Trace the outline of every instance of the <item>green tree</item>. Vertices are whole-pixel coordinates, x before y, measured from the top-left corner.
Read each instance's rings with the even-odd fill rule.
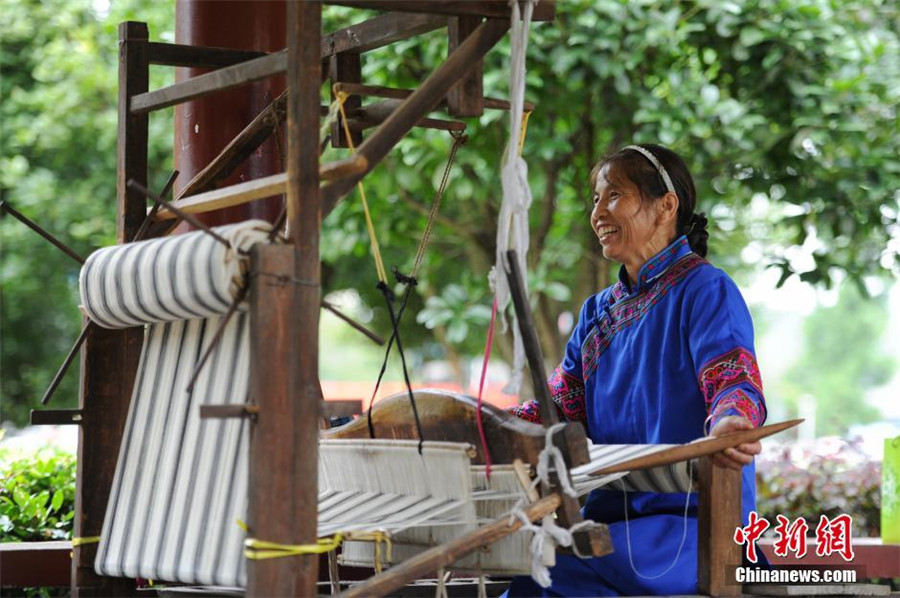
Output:
[[[0,20],[0,123],[2,138],[0,157],[0,196],[84,256],[115,241],[115,203],[117,112],[117,23],[126,20],[148,20],[153,36],[171,40],[175,6],[170,3],[144,3],[133,0],[112,2],[109,14],[98,14],[93,2],[58,0],[1,0],[0,10],[7,17]],[[28,410],[36,405],[78,334],[81,324],[78,303],[78,264],[10,217],[0,220],[0,291],[0,365],[0,417],[21,426],[28,422]],[[151,118],[151,184],[160,189],[171,166],[171,112]],[[76,361],[53,398],[54,407],[77,405],[78,366]],[[152,73],[152,87],[171,83],[171,69]]]
[[[898,272],[896,249],[885,249],[889,238],[898,236],[900,62],[899,7],[890,1],[811,0],[681,1],[571,0],[558,3],[555,22],[535,24],[529,46],[527,98],[537,104],[525,150],[533,189],[531,279],[535,318],[549,360],[557,359],[564,339],[557,329],[557,317],[609,282],[614,268],[601,257],[587,223],[587,174],[597,157],[630,141],[660,141],[685,155],[698,183],[701,207],[713,215],[712,260],[734,273],[746,267],[739,254],[749,243],[763,247],[763,263],[794,273],[784,251],[814,235],[820,242],[813,269],[797,274],[813,284],[827,284],[837,269],[858,280],[867,274]],[[152,39],[171,39],[173,4],[113,1],[109,14],[98,14],[90,2],[2,0],[4,13],[17,15],[0,23],[0,114],[3,130],[0,176],[1,195],[83,253],[113,241],[116,71],[116,22],[127,19],[149,21]],[[403,328],[406,347],[429,355],[468,356],[482,351],[489,294],[485,277],[492,262],[500,193],[499,162],[508,127],[505,113],[490,111],[469,122],[469,141],[460,154]],[[80,325],[76,308],[76,265],[6,217],[0,225],[3,242],[0,309],[3,417],[21,423],[52,376]],[[451,142],[446,134],[416,129],[366,180],[386,263],[408,272]],[[373,326],[383,332],[390,328],[375,283],[360,204],[354,193],[324,222],[323,247],[325,291],[358,288],[374,313]],[[446,33],[439,31],[363,55],[365,82],[413,88],[445,57]],[[164,113],[151,118],[151,173],[156,189],[170,169],[171,127]],[[485,89],[490,96],[506,94],[508,45],[504,42],[485,59]],[[363,19],[369,13],[327,6],[324,19],[328,30]],[[70,375],[56,400],[59,406],[75,403],[75,375]],[[769,202],[763,217],[746,208],[752,202]],[[150,86],[163,85],[169,69],[160,69]]]
[[[856,287],[845,283],[841,286],[838,303],[831,307],[819,307],[804,321],[804,349],[796,362],[786,373],[781,382],[781,395],[796,408],[801,396],[810,395],[814,398],[816,407],[816,435],[845,434],[853,424],[870,423],[879,419],[880,412],[866,402],[866,391],[887,384],[893,375],[897,365],[895,359],[883,351],[888,315],[885,295],[875,298],[862,295]]]

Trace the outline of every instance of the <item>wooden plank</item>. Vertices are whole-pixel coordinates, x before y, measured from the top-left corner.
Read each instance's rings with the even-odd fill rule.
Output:
[[[84,419],[79,431],[73,536],[77,538],[100,536],[143,340],[143,331],[140,327],[112,331],[91,325],[81,355],[81,376],[79,407]],[[119,24],[119,71],[117,165],[117,243],[132,241],[146,214],[146,200],[142,195],[128,188],[126,183],[130,178],[146,186],[148,129],[147,116],[131,114],[128,110],[128,98],[146,91],[149,85],[148,30],[145,23],[126,22]],[[72,596],[129,596],[135,593],[134,580],[99,577],[94,570],[97,543],[88,543],[73,548],[71,590]]]
[[[461,117],[478,117],[482,115],[484,110],[483,91],[483,60],[479,60],[472,71],[452,87],[447,97],[447,105],[451,115]],[[476,16],[450,17],[448,27],[448,50],[451,52],[481,24],[481,18]]]
[[[216,92],[234,88],[255,81],[285,72],[287,57],[284,51],[270,54],[205,74],[156,90],[138,94],[131,97],[130,108],[132,114],[142,114],[168,107]]]
[[[751,443],[798,425],[805,419],[795,419],[717,437],[703,438],[690,443],[678,446],[645,456],[632,459],[590,473],[589,475],[597,476],[638,469],[646,469],[659,466],[672,464],[710,455],[745,443]]]
[[[54,587],[64,587],[70,584],[71,556],[72,546],[70,541],[48,541],[41,542],[0,543],[0,586],[17,588]]]
[[[342,53],[331,56],[329,63],[329,77],[332,84],[340,82],[360,83],[362,78],[360,54],[356,53]],[[332,147],[339,148],[345,148],[349,147],[341,117],[339,116],[332,125],[331,136]],[[355,111],[361,107],[361,98],[357,95],[351,95],[344,101],[344,109],[347,113]],[[354,131],[351,129],[352,143],[355,148],[362,143],[362,133],[358,130]],[[331,97],[332,103],[335,99],[335,92],[332,88]]]
[[[865,538],[855,537],[852,541],[854,553],[853,566],[864,569],[864,574],[859,577],[874,578],[891,578],[900,577],[900,544],[884,544],[880,538]],[[762,538],[757,544],[759,549],[764,553],[771,564],[777,567],[787,565],[791,566],[812,567],[820,566],[839,567],[848,565],[838,553],[825,556],[816,555],[817,542],[815,538],[807,538],[808,553],[802,558],[798,558],[795,553],[789,553],[785,556],[774,555],[774,538]]]
[[[512,534],[522,527],[522,523],[517,517],[511,521],[509,516],[504,516],[493,522],[447,543],[429,549],[351,588],[339,595],[343,598],[356,598],[389,595],[413,580],[448,566],[457,560],[494,543]],[[552,494],[527,506],[523,511],[528,521],[535,521],[551,514],[559,507],[561,500],[558,494]]]
[[[231,404],[224,404],[218,405],[204,404],[200,406],[200,419],[232,419],[255,418],[259,411],[258,405],[252,404],[241,405]]]
[[[269,196],[284,193],[288,182],[288,173],[280,173],[183,198],[172,203],[175,207],[188,214],[195,214],[238,205]],[[368,167],[364,156],[356,154],[345,159],[339,160],[322,166],[320,174],[321,180],[332,180],[362,172]],[[161,207],[154,218],[158,221],[175,219],[176,215],[170,210]]]
[[[788,585],[768,583],[758,583],[754,584],[746,584],[744,588],[746,595],[754,595],[775,597],[782,596],[797,596],[807,598],[817,596],[887,596],[892,594],[890,585],[853,583],[845,584],[824,583],[814,584],[802,584]]]
[[[340,83],[337,88],[349,93],[393,99],[406,99],[416,90],[363,84]],[[509,110],[509,100],[484,97],[483,102],[484,107],[490,109]],[[526,101],[524,104],[524,111],[534,111],[536,105]],[[446,100],[442,100],[440,105],[446,104]]]
[[[742,486],[741,471],[715,466],[708,456],[700,459],[699,470],[698,548],[698,588],[701,593],[713,596],[741,596],[742,586],[735,582],[734,568],[741,565],[741,546],[733,541],[734,530],[741,525],[741,490]]]
[[[368,161],[367,172],[374,168],[420,119],[428,114],[447,94],[452,85],[466,74],[506,33],[509,24],[499,20],[488,20],[463,42],[423,83],[358,149],[358,154],[365,156]],[[366,173],[362,173],[329,184],[322,189],[322,216],[327,216],[341,198],[347,194]]]
[[[263,52],[214,47],[198,46],[158,42],[149,42],[149,64],[177,67],[217,69],[231,66],[267,55]]]
[[[83,421],[83,416],[81,411],[77,409],[47,409],[43,410],[32,410],[30,418],[31,425],[73,425],[78,424]]]
[[[509,20],[510,14],[509,3],[505,0],[483,0],[479,2],[474,2],[470,0],[326,0],[326,4],[340,5],[358,8],[402,12],[440,14],[454,16],[466,15]],[[535,5],[533,16],[533,21],[552,21],[555,17],[555,0],[542,0]]]
[[[395,42],[447,26],[447,17],[427,14],[387,13],[324,36],[321,42],[321,53],[323,61],[337,54],[348,52],[359,53],[365,52],[385,46]]]

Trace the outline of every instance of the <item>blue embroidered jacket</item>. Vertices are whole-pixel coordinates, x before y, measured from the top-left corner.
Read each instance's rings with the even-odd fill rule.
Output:
[[[766,414],[762,385],[754,351],[752,323],[748,309],[732,279],[690,250],[686,237],[682,236],[646,263],[640,270],[636,285],[631,289],[623,266],[618,283],[587,299],[582,308],[578,323],[566,347],[565,356],[549,380],[555,403],[562,419],[582,422],[594,443],[617,444],[686,443],[700,437],[724,415],[743,415],[756,426],[763,424]],[[753,465],[744,468],[744,513],[755,507]],[[519,417],[540,422],[539,406],[531,401],[511,411]],[[631,501],[637,512],[652,513],[655,508],[641,500]]]

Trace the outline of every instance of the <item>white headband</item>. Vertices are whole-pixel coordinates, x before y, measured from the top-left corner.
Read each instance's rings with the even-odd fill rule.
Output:
[[[633,150],[638,152],[647,158],[655,167],[661,176],[668,191],[677,195],[669,175],[664,167],[652,153],[644,148],[636,145],[629,145],[622,149],[624,150]]]

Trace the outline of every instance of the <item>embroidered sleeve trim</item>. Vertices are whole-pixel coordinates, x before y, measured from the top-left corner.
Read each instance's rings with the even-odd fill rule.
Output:
[[[739,384],[748,383],[762,395],[763,391],[759,368],[755,356],[746,349],[739,347],[711,360],[702,368],[698,382],[706,403],[708,411],[718,395],[724,391]]]
[[[586,423],[585,390],[583,381],[577,377],[569,374],[560,366],[554,372],[548,380],[552,398],[561,420]],[[540,405],[533,400],[518,406],[509,408],[507,411],[518,418],[538,424],[542,423]]]
[[[547,380],[551,390],[552,399],[562,413],[566,420],[586,423],[585,390],[584,382],[579,378],[568,373],[560,365]]]
[[[724,396],[716,403],[713,411],[710,415],[710,429],[712,429],[719,420],[728,415],[736,415],[744,417],[752,423],[755,428],[761,426],[765,419],[765,410],[761,402],[752,399],[747,393],[740,389],[735,389]]]

